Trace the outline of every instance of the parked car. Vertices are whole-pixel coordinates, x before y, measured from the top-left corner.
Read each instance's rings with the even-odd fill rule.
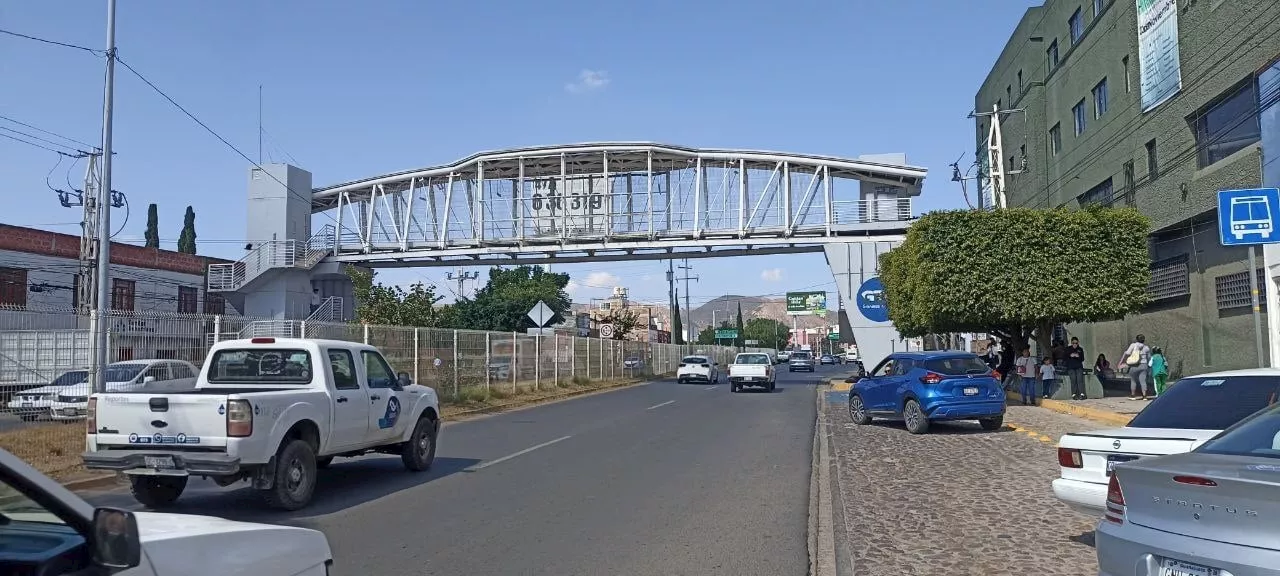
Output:
[[[182,390],[194,387],[198,369],[189,362],[163,359],[139,359],[108,364],[105,375],[105,388],[107,392],[123,392],[144,390],[157,392]],[[92,384],[86,382],[61,388],[50,403],[49,414],[52,419],[63,421],[84,419],[88,409],[88,399],[92,391]]]
[[[886,357],[868,376],[857,381],[849,391],[849,411],[851,420],[858,425],[870,424],[874,418],[902,420],[911,434],[922,434],[928,431],[932,421],[977,420],[985,430],[997,430],[1002,426],[1005,409],[1005,394],[1001,385],[984,362],[975,354],[963,352],[899,352]]]
[[[680,362],[677,372],[677,382],[683,384],[689,382],[705,382],[714,384],[719,382],[719,364],[704,356],[685,356]]]
[[[1104,515],[1097,527],[1095,541],[1100,576],[1129,575],[1137,573],[1168,575],[1280,575],[1280,525],[1275,522],[1280,500],[1280,405],[1272,404],[1187,453],[1141,459],[1116,466],[1109,482]]]
[[[14,394],[8,404],[9,412],[16,414],[24,421],[31,421],[36,420],[43,416],[49,416],[51,408],[61,392],[69,386],[88,383],[88,370],[73,370],[61,374],[47,385],[32,388],[20,391]]]
[[[180,497],[190,476],[209,477],[222,487],[248,479],[272,507],[297,511],[311,501],[316,483],[316,468],[325,467],[336,457],[351,457],[373,452],[399,455],[409,471],[426,471],[433,463],[440,424],[438,397],[433,389],[410,382],[407,373],[396,374],[377,348],[352,342],[268,337],[220,342],[212,346],[193,391],[154,395],[145,391],[96,394],[89,400],[87,452],[82,456],[87,468],[125,472],[131,483],[133,496],[151,509],[170,505]]]
[[[1058,444],[1059,477],[1051,483],[1055,496],[1070,507],[1086,513],[1100,514],[1105,510],[1109,479],[1116,464],[1144,458],[1188,452],[1241,420],[1274,402],[1280,392],[1280,369],[1266,368],[1213,373],[1184,378],[1165,389],[1165,393],[1149,403],[1127,426],[1062,436]]]
[[[829,364],[834,365],[838,364],[838,359],[834,356],[829,354],[825,354],[820,357],[820,362],[823,366]]]
[[[776,388],[776,373],[769,356],[763,353],[738,353],[729,368],[729,379],[731,387],[731,392],[737,393],[746,387],[763,387],[770,393]]]
[[[326,535],[313,529],[232,521],[214,517],[184,514],[136,513],[114,508],[96,508],[5,450],[0,450],[0,520],[5,540],[0,549],[0,574],[37,574],[51,576],[95,575],[210,576],[251,572],[265,576],[326,575],[333,559]],[[229,553],[209,553],[216,550],[233,551]]]
[[[815,360],[810,352],[802,351],[796,351],[791,353],[788,363],[789,372],[794,372],[798,370],[813,372],[815,371]]]

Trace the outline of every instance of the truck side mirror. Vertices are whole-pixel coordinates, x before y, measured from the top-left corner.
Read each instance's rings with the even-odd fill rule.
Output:
[[[156,377],[152,375],[147,375],[149,376],[144,376],[143,381],[144,384],[148,384],[155,381]]]
[[[126,569],[139,566],[141,562],[141,545],[136,516],[131,512],[119,509],[102,507],[95,510],[93,520],[93,534],[91,538],[93,563],[101,567],[116,570]]]
[[[407,387],[413,384],[412,380],[407,372],[400,372],[397,377],[397,385],[402,388]]]

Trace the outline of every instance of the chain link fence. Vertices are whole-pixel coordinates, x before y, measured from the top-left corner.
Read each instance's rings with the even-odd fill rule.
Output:
[[[721,346],[680,345],[581,337],[562,333],[535,335],[516,333],[325,322],[267,320],[237,316],[113,311],[106,316],[109,361],[179,360],[199,367],[213,342],[260,336],[317,338],[364,343],[378,347],[396,371],[408,373],[415,382],[434,388],[445,403],[462,403],[600,382],[650,378],[674,373],[684,355],[699,354],[727,366],[738,350]],[[0,445],[47,472],[58,470],[57,462],[77,464],[84,437],[77,426],[61,425],[81,421],[83,412],[76,412],[82,403],[92,354],[90,332],[92,318],[72,310],[0,308]]]

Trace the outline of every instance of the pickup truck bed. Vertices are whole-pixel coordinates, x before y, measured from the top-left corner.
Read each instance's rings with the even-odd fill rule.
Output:
[[[767,354],[757,353],[743,353],[736,356],[734,362],[729,368],[729,377],[731,392],[738,393],[746,387],[762,387],[771,393],[776,387],[776,375],[772,360]]]

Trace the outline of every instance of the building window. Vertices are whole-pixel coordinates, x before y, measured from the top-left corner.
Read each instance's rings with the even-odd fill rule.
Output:
[[[1124,76],[1124,88],[1126,93],[1131,92],[1131,77],[1129,65],[1129,56],[1127,55],[1122,57],[1122,65]]]
[[[1071,41],[1073,45],[1077,43],[1083,35],[1084,31],[1084,26],[1081,8],[1077,8],[1076,10],[1069,19],[1069,29]]]
[[[1094,0],[1093,4],[1094,8],[1094,16],[1095,20],[1099,17],[1106,8],[1107,0]]]
[[[1074,134],[1077,136],[1082,135],[1087,127],[1085,109],[1085,100],[1081,99],[1072,109],[1074,121]]]
[[[1020,68],[1017,73],[1017,78],[1019,89],[1020,95],[1024,91],[1023,72]]]
[[[205,314],[209,314],[220,315],[225,313],[225,301],[222,294],[206,292],[205,298],[204,311]]]
[[[135,293],[136,285],[134,280],[112,279],[111,302],[111,309],[115,310],[130,311],[135,310]]]
[[[1001,99],[998,99],[996,105],[996,109],[999,110],[1003,110],[1003,106],[1002,101]]]
[[[1078,201],[1081,206],[1093,204],[1110,205],[1113,195],[1113,186],[1112,179],[1109,178],[1078,196]]]
[[[1158,168],[1156,140],[1152,139],[1145,144],[1147,158],[1148,180],[1155,180],[1159,174]]]
[[[1048,72],[1052,72],[1056,68],[1059,63],[1059,57],[1058,44],[1055,38],[1050,44],[1046,52],[1047,64],[1047,68]]]
[[[0,305],[16,306],[23,307],[27,305],[28,271],[22,268],[0,267]]]
[[[1186,296],[1190,294],[1188,256],[1184,254],[1179,256],[1158,261],[1150,265],[1151,276],[1148,288],[1148,293],[1151,300],[1155,301]]]
[[[178,286],[178,313],[187,314],[194,314],[198,312],[198,289],[194,287],[184,286]]]
[[[1095,119],[1099,119],[1106,114],[1108,107],[1108,92],[1107,79],[1103,78],[1092,90],[1094,102]]]
[[[1006,96],[1009,100],[1010,98],[1011,103],[1014,101],[1012,97],[1012,85],[1007,85],[1006,90]]]
[[[1247,308],[1252,306],[1252,298],[1250,290],[1250,280],[1247,270],[1241,272],[1219,276],[1215,278],[1215,290],[1217,309],[1222,310],[1241,308]],[[1266,278],[1265,269],[1256,269],[1257,279],[1257,284],[1260,290],[1259,304],[1264,307],[1266,303]]]
[[[1193,121],[1200,168],[1207,167],[1248,146],[1261,140],[1261,127],[1258,112],[1257,85],[1251,78],[1199,111]]]
[[[1062,146],[1061,131],[1060,123],[1056,123],[1049,131],[1049,147],[1051,156],[1056,156],[1060,151]]]
[[[1129,160],[1124,164],[1123,171],[1123,177],[1124,193],[1126,205],[1133,206],[1135,203],[1134,199],[1135,187],[1135,168],[1133,160]]]

